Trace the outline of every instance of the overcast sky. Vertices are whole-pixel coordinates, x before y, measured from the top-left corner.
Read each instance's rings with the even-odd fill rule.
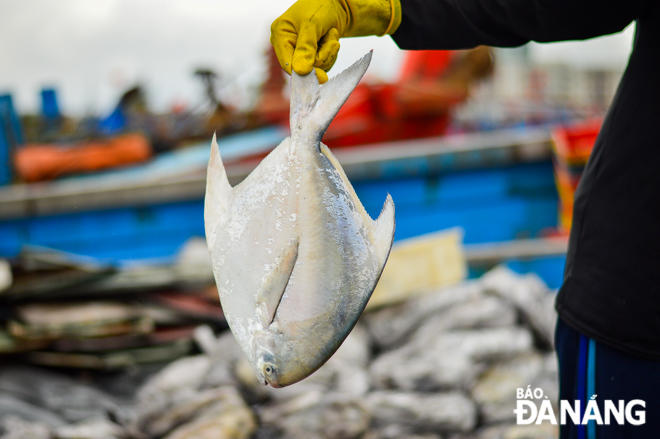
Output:
[[[44,86],[57,86],[63,112],[73,114],[107,112],[113,107],[122,91],[137,82],[145,84],[150,106],[157,111],[167,110],[176,101],[192,106],[201,100],[202,87],[192,74],[197,67],[210,67],[235,82],[225,93],[238,102],[245,102],[245,89],[251,84],[257,84],[264,74],[263,54],[268,46],[270,23],[292,4],[291,0],[0,0],[0,93],[12,92],[20,113],[38,111],[40,103],[38,92]],[[624,65],[629,51],[632,32],[631,27],[624,34],[583,43],[561,43],[550,45],[533,45],[533,57],[542,62],[566,62],[578,65]],[[402,54],[390,38],[369,37],[342,40],[342,50],[330,76],[351,64],[370,49],[375,49],[369,73],[385,80],[394,79]]]

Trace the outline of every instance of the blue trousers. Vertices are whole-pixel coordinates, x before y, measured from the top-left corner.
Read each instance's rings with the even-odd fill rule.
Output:
[[[560,439],[660,439],[660,361],[653,361],[637,358],[609,347],[585,336],[572,329],[560,319],[558,319],[555,336],[555,343],[559,364],[560,400],[581,401],[581,408],[583,412],[587,402],[595,395],[600,414],[604,418],[606,400],[611,400],[616,405],[620,399],[626,404],[634,400],[645,401],[645,407],[638,405],[631,410],[631,416],[638,420],[639,411],[645,412],[645,424],[635,425],[625,420],[622,426],[612,417],[609,425],[600,425],[592,419],[585,425],[575,425],[567,415],[567,424],[560,427]]]

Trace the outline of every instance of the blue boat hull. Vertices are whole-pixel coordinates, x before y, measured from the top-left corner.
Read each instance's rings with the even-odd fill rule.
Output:
[[[544,230],[555,226],[557,221],[557,198],[551,162],[547,161],[503,167],[474,170],[461,170],[431,177],[426,176],[358,181],[353,186],[371,217],[377,217],[388,192],[395,201],[397,222],[395,239],[399,240],[459,225],[465,230],[464,241],[467,244],[539,237]],[[203,199],[178,202],[6,220],[0,222],[0,256],[12,257],[18,254],[22,245],[29,244],[54,248],[73,253],[95,257],[113,263],[121,264],[146,260],[171,260],[186,240],[193,236],[204,236],[203,211]],[[523,262],[517,261],[511,262],[511,267],[520,271],[537,271],[552,288],[560,286],[564,260],[563,256]]]

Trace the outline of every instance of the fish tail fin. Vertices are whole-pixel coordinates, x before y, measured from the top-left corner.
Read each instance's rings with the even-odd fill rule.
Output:
[[[291,133],[292,138],[303,137],[311,138],[319,143],[323,135],[341,107],[346,101],[368,68],[372,57],[372,50],[362,58],[350,67],[320,86],[314,69],[310,74],[301,76],[292,71],[291,88],[290,121]]]
[[[376,238],[375,242],[377,247],[377,254],[382,258],[384,263],[389,254],[394,236],[395,226],[395,207],[391,195],[388,194],[380,214],[378,218],[375,221],[375,230]]]
[[[214,134],[211,147],[210,159],[207,170],[207,179],[204,211],[207,239],[211,236],[209,228],[213,226],[217,221],[222,213],[226,211],[231,202],[232,188],[229,182],[220,154],[215,133]]]

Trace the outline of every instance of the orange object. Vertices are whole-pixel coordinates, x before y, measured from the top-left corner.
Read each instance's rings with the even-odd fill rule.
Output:
[[[570,230],[572,222],[572,218],[574,199],[574,193],[578,183],[573,182],[567,174],[555,166],[555,181],[558,193],[560,206],[559,213],[559,223],[558,225],[561,232],[567,234]]]
[[[455,51],[445,51],[441,50],[435,51],[429,51],[423,50],[421,51],[413,51],[406,53],[399,76],[398,83],[404,83],[411,80],[430,79],[436,79],[443,75],[449,66],[455,54]]]
[[[560,127],[553,130],[551,134],[554,157],[553,161],[555,174],[555,180],[558,192],[560,205],[558,219],[560,231],[566,234],[570,232],[572,221],[574,194],[599,132],[602,120],[594,120],[567,127]]]
[[[53,179],[62,175],[101,170],[145,161],[152,156],[152,148],[147,138],[140,134],[127,134],[106,140],[100,140],[71,145],[41,144],[28,144],[16,151],[14,157],[15,168],[19,177],[26,182],[33,182]]]
[[[553,148],[556,157],[565,164],[569,166],[578,165],[584,166],[586,163],[593,147],[603,121],[601,119],[593,120],[569,127],[561,127],[553,130],[551,135]]]
[[[323,139],[324,143],[331,147],[349,146],[405,139],[439,136],[445,134],[450,122],[450,113],[453,108],[468,98],[470,84],[488,74],[492,69],[492,61],[489,48],[481,47],[466,51],[423,51],[407,52],[398,81],[392,84],[372,84],[361,82],[356,88],[330,125]]]

